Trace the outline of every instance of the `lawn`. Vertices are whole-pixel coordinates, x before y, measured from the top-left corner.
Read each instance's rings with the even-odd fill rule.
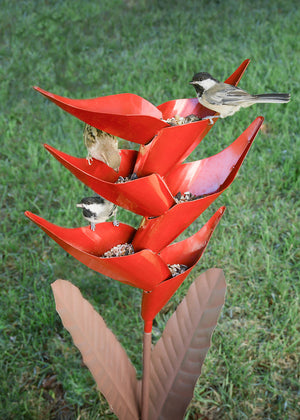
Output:
[[[225,305],[185,420],[208,419],[298,419],[300,415],[299,398],[299,132],[299,32],[300,10],[297,0],[205,1],[81,0],[2,0],[0,11],[0,76],[1,189],[0,350],[0,419],[115,419],[103,397],[99,395],[93,380],[56,311],[50,284],[59,278],[70,280],[97,309],[124,346],[137,371],[141,376],[142,322],[139,314],[141,291],[114,281],[87,268],[67,254],[24,216],[24,211],[29,210],[56,224],[68,227],[78,227],[86,224],[75,204],[91,192],[48,154],[42,146],[44,142],[74,156],[86,157],[82,135],[83,123],[63,111],[34,91],[31,86],[36,85],[63,96],[86,98],[129,92],[137,94],[157,105],[171,99],[193,97],[195,93],[189,82],[196,71],[207,71],[223,81],[248,57],[252,60],[239,86],[252,93],[291,92],[292,98],[288,105],[256,105],[218,122],[188,159],[192,161],[218,153],[240,135],[257,116],[264,115],[265,121],[234,183],[180,237],[185,238],[198,230],[220,206],[226,205],[227,210],[211,241],[203,258],[164,310],[156,319],[154,340],[160,335],[168,318],[182,299],[193,279],[210,267],[223,268],[228,286]],[[137,228],[141,217],[120,209],[118,219]],[[138,148],[123,139],[121,148]]]

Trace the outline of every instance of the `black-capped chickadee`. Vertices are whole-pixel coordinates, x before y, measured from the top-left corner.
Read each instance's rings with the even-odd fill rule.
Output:
[[[83,217],[91,223],[91,230],[95,231],[95,226],[96,224],[104,222],[111,217],[114,216],[113,226],[120,226],[116,219],[117,206],[109,201],[105,199],[100,196],[96,196],[94,197],[87,197],[82,199],[76,206],[83,209]]]
[[[220,82],[214,78],[207,72],[201,72],[195,74],[190,84],[192,84],[196,91],[199,102],[205,107],[219,113],[219,115],[205,117],[204,119],[210,119],[211,123],[213,118],[225,118],[234,114],[242,108],[245,108],[257,103],[287,103],[290,99],[290,94],[284,93],[276,93],[252,95],[241,89],[232,85]]]
[[[121,157],[119,153],[118,146],[118,141],[117,137],[86,124],[84,130],[83,135],[84,139],[84,143],[87,148],[88,153],[87,158],[89,165],[94,158],[103,162],[109,166],[116,171],[118,171],[120,166],[121,161]]]

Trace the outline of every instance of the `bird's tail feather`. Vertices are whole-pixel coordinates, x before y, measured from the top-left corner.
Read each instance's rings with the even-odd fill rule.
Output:
[[[256,103],[286,103],[290,101],[290,94],[286,93],[272,93],[268,94],[265,94],[253,95]]]

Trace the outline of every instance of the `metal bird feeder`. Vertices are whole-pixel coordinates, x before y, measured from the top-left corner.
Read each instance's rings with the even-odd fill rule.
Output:
[[[107,381],[98,377],[92,362],[87,362],[100,390],[105,395],[119,419],[131,419],[154,420],[159,418],[181,420],[192,396],[195,382],[200,373],[203,360],[197,362],[196,379],[194,374],[188,386],[188,394],[177,395],[177,402],[171,402],[171,387],[162,403],[157,401],[160,397],[154,391],[156,381],[153,371],[158,359],[159,350],[151,352],[151,332],[154,318],[169,300],[199,261],[206,248],[215,228],[223,215],[225,207],[221,207],[197,233],[182,241],[171,244],[209,205],[225,191],[233,181],[263,121],[259,116],[231,145],[216,155],[192,163],[182,163],[197,146],[214,125],[201,119],[209,114],[208,110],[201,106],[196,99],[181,99],[169,101],[157,107],[141,97],[129,93],[90,99],[72,99],[61,97],[37,87],[35,89],[64,110],[86,123],[106,132],[141,145],[139,152],[131,150],[121,150],[121,164],[118,173],[101,161],[94,160],[90,166],[86,159],[70,156],[48,145],[44,146],[55,158],[89,188],[108,200],[143,217],[142,224],[136,229],[121,222],[117,228],[108,222],[97,224],[94,232],[88,227],[66,228],[55,225],[28,211],[25,214],[68,253],[91,269],[128,285],[142,289],[141,313],[144,323],[143,385],[136,381],[131,369],[130,379],[125,377],[123,386],[129,394],[126,404],[117,404],[111,393],[107,391]],[[64,310],[67,300],[59,293],[60,287],[73,291],[75,287],[57,280],[53,285],[58,310],[66,327],[71,333],[83,356],[87,357],[78,337],[65,317]],[[211,295],[220,302],[209,313],[210,325],[209,340],[217,320],[224,299],[225,283],[220,281],[220,271],[215,271],[218,281],[207,275],[211,284],[217,284]],[[102,255],[114,246],[125,243],[132,243],[135,252],[130,255],[106,258]],[[199,121],[172,127],[168,120],[176,115],[186,117],[191,114],[196,115]],[[246,59],[225,82],[237,85],[250,61]],[[178,193],[182,194],[187,191],[195,195],[192,201],[180,202],[176,197]],[[185,266],[185,271],[172,277],[170,269],[172,264]],[[134,172],[139,178],[122,183],[117,183],[118,176],[128,177]],[[208,292],[198,280],[197,285],[203,296]],[[174,418],[174,403],[178,409]],[[80,299],[78,289],[76,299]],[[119,391],[113,388],[117,396]]]

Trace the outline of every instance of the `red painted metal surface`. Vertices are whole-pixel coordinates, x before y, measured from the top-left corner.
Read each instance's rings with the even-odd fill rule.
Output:
[[[234,73],[225,80],[225,83],[237,86],[250,62],[250,59],[245,59],[242,64],[236,69]]]
[[[170,277],[170,272],[166,264],[160,256],[150,250],[143,250],[134,254],[126,256],[109,258],[101,258],[101,255],[112,248],[113,246],[131,241],[135,233],[135,229],[125,224],[120,223],[119,227],[115,227],[111,222],[101,223],[96,225],[96,230],[92,231],[89,226],[77,228],[66,228],[55,225],[36,215],[30,212],[24,214],[35,223],[67,252],[88,267],[102,274],[110,277],[123,283],[145,290],[152,290],[157,284]]]
[[[139,152],[135,166],[134,171],[139,176],[144,176],[152,173],[156,173],[163,176],[169,172],[175,164],[181,163],[197,146],[205,136],[212,126],[207,119],[202,121],[166,128],[160,131],[149,144],[141,146]]]
[[[201,141],[214,124],[210,125],[206,120],[173,127],[161,120],[177,115],[182,116],[194,114],[202,118],[214,114],[199,104],[197,98],[169,101],[156,107],[144,99],[134,94],[121,94],[92,99],[81,100],[65,98],[36,88],[42,94],[68,112],[91,125],[115,135],[141,144],[139,153],[131,150],[121,150],[121,165],[118,173],[104,163],[94,159],[90,166],[85,158],[72,157],[50,146],[44,146],[52,155],[86,185],[105,198],[126,209],[145,217],[138,230],[121,223],[117,228],[111,223],[97,223],[95,232],[87,227],[69,229],[57,226],[30,212],[24,213],[71,255],[92,269],[126,284],[143,289],[142,314],[147,332],[155,316],[171,297],[200,259],[215,228],[223,214],[225,207],[221,207],[199,232],[184,241],[168,245],[184,230],[228,187],[234,179],[263,121],[263,117],[258,117],[231,145],[216,155],[199,161],[183,164],[184,160]],[[100,256],[114,246],[126,242],[131,242],[135,250],[134,254],[122,257],[104,258]],[[225,82],[230,84],[237,85],[250,61],[246,59]],[[197,200],[176,204],[173,196],[188,191],[198,196]],[[185,264],[189,268],[183,273],[173,278],[166,264]],[[130,176],[135,171],[140,178],[124,183],[116,183],[119,176]]]
[[[187,240],[172,245],[162,250],[160,254],[155,253],[151,250],[145,249],[128,256],[105,258],[100,256],[117,244],[131,243],[136,231],[130,226],[122,223],[117,227],[108,222],[97,224],[94,232],[89,226],[77,228],[64,228],[51,223],[37,215],[27,211],[25,215],[36,224],[68,253],[88,267],[104,275],[131,286],[143,289],[145,291],[153,291],[157,285],[172,277],[166,264],[185,264],[192,268],[196,263],[202,254],[216,225],[225,210],[224,206],[216,213],[198,233]]]
[[[73,157],[58,150],[48,145],[45,145],[46,149],[61,163],[77,177],[77,178],[94,191],[108,200],[120,206],[137,214],[145,216],[156,216],[160,215],[170,208],[175,202],[167,186],[163,180],[159,175],[154,174],[141,178],[123,183],[115,183],[119,175],[126,176],[131,174],[132,172],[125,173],[122,169],[131,167],[131,163],[122,165],[122,160],[119,173],[117,173],[106,165],[98,161],[96,165],[89,165],[86,159]],[[102,175],[101,169],[106,166],[105,170]]]
[[[237,170],[240,166],[248,151],[263,122],[264,117],[257,117],[252,123],[232,144],[216,155],[199,161],[191,162],[185,164],[177,165],[164,179],[170,190],[175,195],[178,191],[190,191],[192,194],[201,195],[216,193],[230,185],[236,174]]]
[[[113,95],[90,99],[72,99],[63,97],[44,90],[38,87],[33,88],[42,94],[61,108],[79,119],[94,127],[124,139],[141,144],[149,142],[158,131],[163,128],[169,126],[166,122],[162,121],[162,114],[155,106],[143,98],[137,95],[128,93]]]
[[[70,165],[74,165],[74,167],[79,167],[82,172],[87,174],[97,179],[101,179],[110,182],[116,182],[119,176],[125,177],[133,172],[134,167],[138,153],[137,151],[128,149],[120,150],[119,151],[121,157],[121,161],[118,173],[103,162],[94,158],[89,165],[87,158],[80,158],[72,157],[62,152],[60,152],[50,145],[44,144],[45,149],[49,152],[61,162],[64,165],[63,161],[69,162]]]
[[[199,161],[178,165],[165,177],[165,181],[173,195],[180,191],[182,193],[189,191],[196,195],[205,195],[203,198],[174,205],[166,212],[159,217],[152,219],[144,219],[133,240],[133,245],[136,250],[148,248],[158,252],[178,236],[203,212],[207,209],[210,204],[218,198],[233,181],[237,174],[263,122],[263,117],[258,117],[252,123],[231,145],[216,155]]]
[[[195,114],[202,118],[208,115],[213,115],[210,111],[203,107],[199,104],[197,98],[173,100],[162,104],[156,107],[148,101],[137,95],[128,93],[113,95],[90,99],[72,99],[60,96],[44,90],[38,87],[33,88],[67,112],[90,125],[127,140],[141,144],[146,144],[163,128],[171,126],[163,120],[167,119],[175,115],[186,116],[190,114]],[[231,76],[225,82],[237,85],[250,61],[246,59]]]
[[[180,242],[171,245],[163,249],[159,255],[167,264],[183,264],[189,267],[185,272],[174,277],[166,280],[160,283],[149,293],[143,293],[141,314],[145,324],[145,332],[151,332],[151,328],[152,322],[155,317],[173,295],[188,275],[198,262],[205,250],[214,230],[224,213],[226,207],[221,207],[202,228],[202,229],[192,236]],[[148,331],[148,325],[150,330]]]

